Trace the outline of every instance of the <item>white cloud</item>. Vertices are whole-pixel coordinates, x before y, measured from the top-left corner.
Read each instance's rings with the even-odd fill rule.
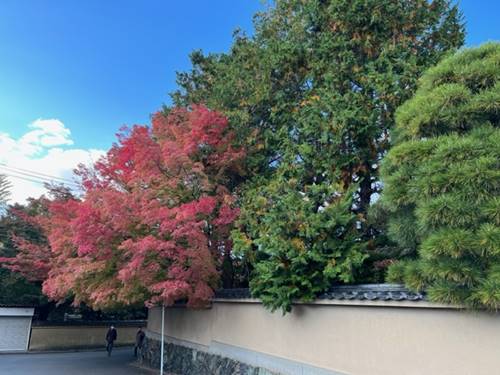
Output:
[[[23,135],[20,141],[23,144],[41,148],[46,147],[67,145],[71,145],[74,143],[70,138],[71,132],[60,120],[54,119],[50,119],[46,120],[42,119],[38,119],[28,126],[29,128],[34,129]]]
[[[10,203],[18,202],[23,203],[27,197],[38,197],[46,191],[41,183],[33,182],[25,179],[37,180],[30,171],[50,176],[73,180],[73,170],[79,163],[91,164],[104,154],[104,150],[70,148],[74,143],[71,137],[71,131],[58,119],[38,119],[28,126],[30,130],[20,137],[16,139],[5,133],[0,133],[0,162],[14,169],[9,169],[0,163],[0,173],[7,174],[12,184]]]

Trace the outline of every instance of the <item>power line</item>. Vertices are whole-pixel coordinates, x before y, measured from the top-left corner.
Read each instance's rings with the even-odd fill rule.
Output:
[[[26,173],[37,175],[41,177],[42,178],[49,178],[52,180],[60,180],[64,182],[67,182],[74,183],[74,181],[64,178],[42,173],[27,169],[17,167],[13,167],[6,164],[7,163],[0,162],[0,168],[9,169],[15,172],[22,171],[18,173],[24,172],[28,172]]]
[[[54,181],[38,179],[34,178],[30,178],[22,176],[15,175],[8,173],[4,173],[6,176],[15,178],[23,180],[30,182],[37,183],[43,185],[48,184],[46,183],[54,182]],[[80,187],[79,186],[73,183],[73,186],[71,186],[75,189]]]
[[[14,171],[2,171],[3,174],[8,176],[17,177],[31,178],[41,182],[48,183],[54,183],[67,184],[75,186],[79,186],[75,182],[63,181],[52,180],[48,178],[42,177],[29,173]]]
[[[25,177],[21,176],[14,175],[6,173],[5,174],[6,176],[16,178],[27,181],[44,185],[44,184],[48,183],[48,181],[42,180],[38,180]]]
[[[29,173],[38,175],[43,177],[47,177],[51,179],[56,179],[68,182],[72,182],[74,181],[65,178],[51,175],[31,170],[7,165],[6,163],[0,162],[0,167],[7,168],[16,171],[21,171]]]
[[[47,183],[58,183],[63,184],[70,185],[76,188],[81,187],[77,183],[68,179],[63,178],[37,172],[25,169],[7,166],[5,163],[0,163],[0,171],[5,175],[12,177],[17,178],[36,183],[44,184]],[[1,169],[5,169],[2,171]]]

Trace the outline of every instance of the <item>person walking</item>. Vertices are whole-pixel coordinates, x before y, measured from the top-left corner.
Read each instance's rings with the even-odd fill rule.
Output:
[[[137,359],[138,354],[138,350],[140,354],[142,352],[142,348],[145,337],[145,333],[142,329],[142,327],[137,331],[136,336],[134,351],[134,355]]]
[[[111,354],[114,342],[117,338],[117,331],[113,325],[111,325],[107,332],[106,337],[107,347],[106,349],[109,357]]]

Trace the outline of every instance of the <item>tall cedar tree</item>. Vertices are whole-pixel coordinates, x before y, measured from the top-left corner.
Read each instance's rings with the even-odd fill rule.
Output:
[[[404,281],[408,287],[418,290],[426,289],[432,301],[495,309],[500,309],[500,61],[500,43],[490,43],[475,49],[466,50],[446,59],[423,75],[415,96],[397,110],[396,145],[388,154],[383,164],[382,175],[385,187],[381,202],[390,212],[389,230],[394,240],[407,251],[409,260],[397,262],[389,270],[389,280]]]
[[[33,261],[33,255],[49,250],[44,258],[43,292],[56,302],[71,299],[76,307],[82,302],[95,309],[113,309],[124,305],[157,304],[169,305],[183,299],[192,307],[206,304],[219,284],[219,271],[225,259],[230,257],[232,244],[228,236],[238,212],[230,188],[241,172],[240,165],[245,153],[241,147],[233,148],[234,134],[227,129],[227,121],[225,117],[202,106],[193,106],[190,110],[176,108],[167,115],[159,113],[153,116],[152,127],[136,126],[119,134],[119,140],[92,169],[81,167],[77,173],[81,176],[84,193],[81,200],[70,196],[58,196],[47,202],[48,214],[36,217],[48,238],[48,246],[36,246],[28,241],[20,243],[22,249],[10,263],[12,268],[27,275],[38,267]]]
[[[310,300],[334,282],[360,281],[362,276],[357,273],[363,263],[368,268],[366,256],[382,245],[384,238],[378,229],[368,224],[366,214],[372,198],[380,189],[378,174],[380,160],[389,147],[395,108],[411,96],[420,73],[439,61],[443,55],[461,46],[464,38],[460,11],[447,0],[310,0],[277,0],[274,7],[255,17],[255,34],[250,38],[238,32],[229,54],[191,54],[193,70],[178,75],[179,90],[172,95],[176,105],[203,103],[228,115],[232,127],[248,151],[247,167],[250,178],[242,193],[239,229],[233,233],[236,249],[255,266],[250,285],[254,295],[261,298],[269,308],[289,311],[293,299]]]

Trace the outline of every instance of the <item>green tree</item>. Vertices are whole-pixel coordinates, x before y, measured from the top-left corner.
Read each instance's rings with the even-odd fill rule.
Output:
[[[380,203],[392,214],[388,226],[389,235],[408,253],[407,260],[395,263],[389,270],[388,278],[392,281],[402,281],[411,289],[426,290],[433,301],[494,309],[500,308],[500,113],[500,43],[490,43],[474,49],[468,49],[446,59],[423,75],[414,97],[399,108],[396,115],[396,145],[388,154],[382,166],[382,176],[385,186]]]
[[[39,213],[42,208],[39,200],[32,198],[26,206],[15,204],[7,208],[4,215],[0,219],[0,258],[9,258],[15,256],[18,251],[15,239],[17,237],[22,237],[38,243],[45,241],[45,238],[38,226],[30,222],[30,217]],[[42,310],[48,303],[47,299],[42,294],[40,282],[31,282],[27,280],[21,275],[6,268],[2,268],[2,262],[0,259],[0,303],[7,304],[25,304],[42,307]]]
[[[438,62],[445,53],[462,45],[464,36],[460,12],[449,0],[426,1],[380,0],[277,0],[274,7],[255,17],[255,33],[251,38],[237,32],[230,53],[205,55],[198,51],[192,54],[193,70],[178,75],[179,90],[173,94],[174,104],[183,105],[201,102],[225,113],[248,151],[248,182],[242,190],[240,230],[233,233],[236,248],[255,266],[251,285],[254,295],[263,299],[267,306],[289,310],[292,299],[310,299],[333,282],[354,281],[368,249],[377,247],[378,230],[367,222],[366,212],[373,195],[379,191],[378,174],[379,161],[388,149],[395,108],[411,96],[421,72]]]
[[[6,209],[8,200],[10,196],[11,183],[10,182],[5,175],[1,174],[0,175],[0,214]]]

